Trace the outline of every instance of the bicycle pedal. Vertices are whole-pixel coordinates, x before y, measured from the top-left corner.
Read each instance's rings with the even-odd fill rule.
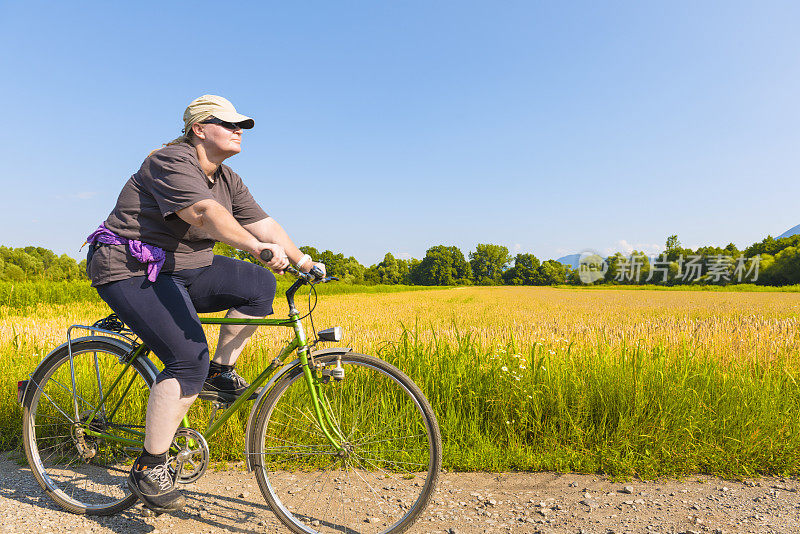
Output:
[[[226,408],[232,405],[237,399],[237,397],[213,391],[201,391],[198,396],[199,399],[210,401],[216,404],[218,403]],[[260,389],[254,393],[246,400],[251,401],[257,399]]]
[[[202,391],[198,396],[199,399],[204,400],[211,402],[214,407],[224,408],[228,407],[234,402],[228,399],[223,399],[217,392],[212,392]]]

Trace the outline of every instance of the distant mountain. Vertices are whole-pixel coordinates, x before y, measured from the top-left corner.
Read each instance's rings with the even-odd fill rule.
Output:
[[[778,239],[788,237],[795,235],[800,234],[800,225],[796,225],[798,226],[793,227],[777,237],[776,239]]]
[[[574,269],[578,269],[579,263],[581,256],[580,252],[575,254],[568,255],[557,259],[556,261],[569,266]]]

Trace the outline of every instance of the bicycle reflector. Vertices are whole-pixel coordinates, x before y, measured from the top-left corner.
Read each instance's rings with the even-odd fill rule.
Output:
[[[342,339],[342,331],[341,327],[334,327],[325,329],[318,332],[318,337],[320,341],[332,341],[337,342]]]
[[[22,404],[23,399],[29,380],[22,380],[18,382],[17,394],[18,404]]]

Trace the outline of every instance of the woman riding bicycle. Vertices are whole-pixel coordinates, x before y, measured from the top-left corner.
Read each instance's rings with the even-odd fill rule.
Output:
[[[179,510],[186,502],[175,486],[166,455],[179,424],[197,395],[230,403],[249,386],[233,368],[255,326],[222,325],[216,351],[210,363],[208,345],[197,314],[228,310],[227,317],[258,318],[271,314],[276,285],[273,273],[255,264],[212,254],[214,241],[221,241],[258,257],[266,249],[274,255],[267,265],[280,274],[290,263],[306,273],[316,265],[324,272],[324,264],[314,263],[296,247],[285,231],[255,201],[239,176],[221,162],[240,152],[242,131],[254,127],[253,119],[238,113],[228,99],[208,94],[191,101],[184,114],[184,135],[146,157],[140,169],[126,183],[109,218],[89,237],[88,274],[102,299],[154,352],[165,365],[150,392],[146,419],[144,448],[129,474],[128,485],[148,507],[158,512]]]

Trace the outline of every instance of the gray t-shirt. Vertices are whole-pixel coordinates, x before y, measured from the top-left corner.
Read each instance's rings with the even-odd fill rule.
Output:
[[[209,266],[212,261],[214,240],[203,230],[187,223],[177,216],[176,212],[206,198],[215,200],[232,213],[236,220],[243,225],[264,219],[268,216],[253,198],[239,176],[225,165],[221,165],[211,181],[200,167],[195,147],[181,142],[156,151],[145,159],[139,171],[130,178],[121,191],[115,207],[105,222],[106,228],[127,239],[138,240],[164,249],[167,257],[162,271],[166,272]],[[93,286],[147,274],[147,265],[139,262],[128,253],[127,245],[105,245],[97,248],[87,266],[87,271]]]

